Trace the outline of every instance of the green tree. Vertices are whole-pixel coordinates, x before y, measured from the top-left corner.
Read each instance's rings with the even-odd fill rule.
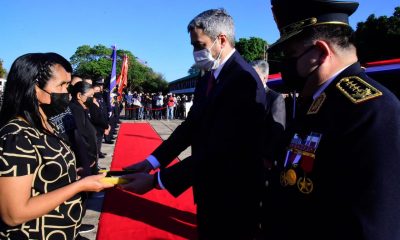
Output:
[[[200,73],[200,69],[196,67],[195,63],[194,66],[193,64],[189,70],[188,69],[188,74],[191,75],[195,75]]]
[[[244,58],[246,61],[251,62],[251,61],[265,59],[266,57],[266,50],[267,42],[264,40],[260,38],[256,37],[250,37],[249,39],[243,38],[239,38],[239,41],[235,43],[235,47],[238,51]]]
[[[7,73],[5,68],[3,66],[3,61],[4,60],[0,59],[0,77],[5,77]]]
[[[111,60],[112,49],[100,44],[92,47],[88,45],[83,45],[77,48],[76,52],[74,54],[70,59],[74,69],[74,73],[84,76],[89,76],[93,78],[104,78],[108,80],[111,73],[112,59]],[[120,73],[124,54],[128,56],[128,88],[133,90],[144,91],[148,91],[147,86],[163,87],[167,83],[162,75],[156,73],[144,63],[140,62],[129,50],[118,49],[117,52],[117,77]],[[152,84],[144,83],[150,81],[156,81]],[[162,90],[159,89],[155,91]]]
[[[150,74],[147,79],[144,80],[141,86],[145,92],[150,92],[155,93],[160,91],[164,93],[166,93],[168,90],[168,82],[165,81],[163,76],[161,74],[153,73],[154,74]]]
[[[89,76],[95,78],[99,78],[101,77],[106,78],[110,75],[111,71],[111,61],[110,57],[112,50],[108,48],[103,45],[99,45],[92,47],[88,45],[83,45],[78,47],[75,53],[70,59],[72,65],[74,69],[74,73],[84,76]]]
[[[400,49],[399,45],[400,41],[400,7],[396,7],[393,16],[388,17],[386,16],[375,17],[373,14],[369,16],[365,22],[359,22],[355,33],[357,50],[360,62],[364,63],[370,61],[375,61],[400,57]]]

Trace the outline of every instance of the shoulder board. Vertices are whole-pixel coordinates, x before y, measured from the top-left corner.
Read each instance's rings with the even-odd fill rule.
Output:
[[[346,77],[341,79],[336,85],[336,86],[342,94],[343,94],[354,103],[357,104],[377,97],[382,96],[382,92],[377,89],[359,77],[357,76],[349,76],[351,77]]]

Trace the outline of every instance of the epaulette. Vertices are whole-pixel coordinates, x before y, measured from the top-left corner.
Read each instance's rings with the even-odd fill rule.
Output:
[[[354,103],[357,104],[377,97],[382,96],[382,92],[377,89],[359,77],[357,76],[349,76],[351,77],[346,77],[341,79],[336,85],[340,92],[342,93],[349,99]]]

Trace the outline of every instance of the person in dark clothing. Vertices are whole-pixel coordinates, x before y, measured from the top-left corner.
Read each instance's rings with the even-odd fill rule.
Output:
[[[234,48],[234,26],[232,17],[223,9],[212,9],[201,13],[189,23],[188,29],[193,47],[194,58],[197,66],[207,71],[196,87],[193,105],[186,120],[145,160],[126,168],[144,172],[126,176],[134,181],[120,187],[133,192],[142,194],[156,187],[166,189],[174,196],[178,196],[192,186],[195,202],[197,206],[197,219],[199,239],[254,239],[259,233],[261,198],[263,186],[263,165],[261,153],[261,145],[263,137],[261,129],[264,123],[265,109],[265,90],[256,72],[242,57]],[[178,155],[182,151],[188,147],[192,146],[192,155],[176,164],[167,167]],[[236,109],[247,109],[249,115],[245,118],[238,118]],[[146,172],[160,167],[160,171],[153,175]],[[232,104],[240,91],[242,99]]]
[[[368,77],[358,61],[356,48],[354,44],[354,33],[349,25],[348,18],[358,7],[359,3],[351,1],[311,0],[272,0],[272,10],[281,34],[279,40],[269,48],[269,51],[282,51],[284,58],[282,69],[282,78],[288,87],[299,92],[299,99],[295,114],[296,116],[293,126],[288,126],[289,139],[285,157],[271,171],[271,178],[269,182],[269,201],[264,203],[265,211],[265,239],[280,239],[337,240],[341,239],[364,240],[377,240],[400,239],[400,180],[398,176],[400,168],[400,102],[393,93],[379,83]]]
[[[145,119],[148,120],[152,120],[153,118],[152,103],[152,99],[149,93],[146,93],[144,98],[144,102],[143,106],[145,107]]]
[[[282,157],[282,150],[281,150],[285,140],[284,135],[286,124],[286,110],[285,101],[283,97],[280,93],[276,92],[268,87],[267,85],[269,73],[269,65],[267,61],[263,60],[252,61],[251,65],[255,68],[264,86],[266,94],[266,108],[265,115],[266,113],[265,124],[265,143],[263,148],[264,150],[264,165],[268,168],[280,157]]]
[[[115,119],[113,115],[113,107],[111,106],[110,99],[111,98],[110,93],[108,87],[106,88],[105,89],[103,84],[102,93],[104,101],[104,105],[107,106],[102,110],[105,111],[106,111],[108,118],[108,125],[111,127],[107,135],[105,131],[104,138],[104,143],[111,144],[113,144],[113,133],[115,132],[114,127],[114,119]]]
[[[92,122],[96,129],[96,133],[98,153],[99,158],[103,158],[105,157],[104,153],[101,152],[101,147],[104,134],[109,134],[110,128],[108,121],[107,111],[101,91],[101,87],[98,83],[94,83],[95,85],[93,86],[94,92],[94,97],[93,104],[89,105],[90,118]]]
[[[94,91],[91,84],[84,82],[78,82],[72,87],[72,91],[71,93],[72,99],[69,106],[74,117],[76,128],[74,132],[74,140],[72,146],[72,148],[76,154],[78,167],[82,167],[81,176],[86,176],[96,174],[98,173],[98,168],[97,163],[98,157],[96,135],[96,130],[91,121],[89,115],[89,107],[93,102],[93,97]]]
[[[123,105],[121,100],[119,100],[119,97],[122,95],[117,91],[113,94],[110,95],[114,98],[114,103],[115,103],[113,107],[113,114],[115,118],[114,124],[114,128],[118,128],[118,124],[122,123],[121,122],[120,119],[120,115],[123,108]],[[113,134],[115,133],[114,131]]]

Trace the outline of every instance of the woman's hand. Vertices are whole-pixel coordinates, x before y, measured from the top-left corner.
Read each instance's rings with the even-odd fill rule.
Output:
[[[114,186],[114,184],[108,183],[101,181],[106,175],[106,173],[102,173],[102,174],[93,175],[85,177],[78,181],[81,187],[81,191],[85,191],[96,192],[102,191],[104,189],[109,188]]]

